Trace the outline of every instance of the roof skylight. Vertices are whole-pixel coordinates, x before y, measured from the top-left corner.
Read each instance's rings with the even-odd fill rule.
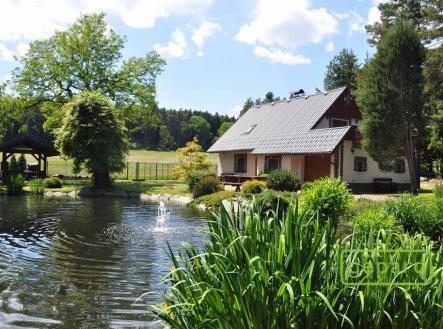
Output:
[[[248,134],[258,125],[256,124],[252,125],[245,131],[245,134]]]

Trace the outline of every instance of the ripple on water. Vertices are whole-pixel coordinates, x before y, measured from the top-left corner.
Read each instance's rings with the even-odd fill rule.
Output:
[[[205,222],[198,213],[190,213],[184,206],[168,206],[170,213],[164,228],[156,228],[157,204],[142,204],[133,200],[110,199],[66,200],[24,197],[20,198],[0,198],[0,328],[21,327],[77,328],[91,326],[101,328],[154,328],[162,326],[146,316],[149,304],[160,302],[159,293],[166,289],[159,282],[172,266],[165,252],[167,241],[174,250],[183,242],[200,242],[204,237]]]

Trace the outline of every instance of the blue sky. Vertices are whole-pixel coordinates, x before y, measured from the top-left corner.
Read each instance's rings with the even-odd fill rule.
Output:
[[[124,57],[141,56],[151,50],[157,50],[168,62],[157,82],[157,100],[160,107],[173,108],[188,108],[233,115],[237,114],[245,99],[261,97],[268,91],[273,91],[276,96],[287,97],[290,91],[302,88],[309,93],[314,91],[316,87],[322,89],[327,62],[343,47],[352,48],[362,60],[375,50],[368,46],[364,25],[378,19],[379,14],[376,7],[380,0],[240,0],[234,1],[219,0],[0,0],[0,81],[7,80],[11,71],[18,64],[13,57],[25,53],[29,41],[48,37],[55,30],[64,29],[82,13],[104,11],[107,15],[107,21],[118,33],[127,37]]]

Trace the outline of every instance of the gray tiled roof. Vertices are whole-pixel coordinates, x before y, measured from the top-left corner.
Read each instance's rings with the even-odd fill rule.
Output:
[[[208,151],[213,152],[233,151],[244,150],[250,151],[254,154],[268,154],[272,153],[293,154],[318,153],[331,153],[346,134],[350,127],[319,129],[312,129],[334,102],[343,92],[346,88],[339,88],[324,93],[320,93],[304,97],[273,103],[264,104],[258,107],[254,106],[243,115]],[[256,125],[250,132],[246,133],[252,125]]]

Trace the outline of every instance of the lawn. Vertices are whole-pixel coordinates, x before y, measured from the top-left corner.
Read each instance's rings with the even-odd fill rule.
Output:
[[[173,164],[176,160],[176,151],[157,151],[135,150],[131,150],[127,159],[128,162],[152,163],[165,164]],[[72,174],[72,160],[64,160],[60,157],[52,157],[48,159],[48,167],[49,175],[60,174],[71,176]],[[166,167],[164,164],[164,170],[160,164],[158,171],[158,176],[161,178],[170,178],[170,173],[172,166]],[[217,163],[217,154],[208,154],[208,157],[211,162],[215,164]],[[147,168],[152,179],[154,178],[156,170],[154,166]],[[135,164],[131,164],[130,169],[132,172],[129,176],[135,176]],[[29,155],[27,158],[28,163],[34,163],[35,159]],[[123,172],[118,178],[125,178],[127,172]],[[142,174],[144,168],[141,165],[140,170]],[[86,175],[86,173],[82,173],[80,174]]]

